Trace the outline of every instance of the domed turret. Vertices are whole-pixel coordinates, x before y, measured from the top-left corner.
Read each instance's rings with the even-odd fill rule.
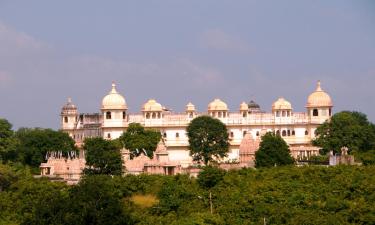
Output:
[[[127,105],[125,99],[122,95],[117,92],[115,82],[112,83],[112,88],[108,95],[103,98],[102,103],[101,109],[103,117],[102,129],[103,137],[107,139],[115,139],[119,137],[122,133],[126,124],[128,118],[127,115]]]
[[[286,100],[282,97],[281,96],[278,100],[273,103],[272,108],[273,111],[278,110],[292,110],[292,106],[290,102]]]
[[[292,113],[292,106],[290,102],[286,100],[282,97],[279,98],[279,99],[272,104],[272,112],[273,112],[275,117],[290,117]]]
[[[194,117],[196,114],[195,110],[196,111],[195,105],[193,105],[190,101],[186,106],[186,112],[188,116],[190,119],[194,118]]]
[[[163,106],[154,99],[149,99],[142,107],[142,111],[146,119],[161,119],[163,116]]]
[[[210,103],[209,103],[208,107],[208,111],[211,116],[219,118],[226,118],[228,115],[228,108],[226,103],[219,99],[215,99]]]
[[[192,112],[196,111],[195,106],[195,105],[190,102],[186,105],[186,112]]]
[[[259,104],[258,105],[255,101],[251,100],[248,104],[248,109],[250,110],[248,110],[250,113],[259,112],[261,111]]]
[[[112,88],[108,95],[105,96],[102,101],[102,110],[109,110],[114,109],[118,110],[118,109],[122,110],[126,110],[127,109],[127,105],[125,99],[122,95],[117,92],[115,83],[112,83]]]
[[[152,112],[156,111],[158,112],[163,110],[163,108],[161,104],[159,103],[154,99],[152,99],[148,100],[144,105],[143,104],[142,111],[147,111]]]
[[[208,111],[227,111],[228,109],[227,104],[221,100],[219,99],[215,99],[210,103],[209,103],[208,107]]]
[[[77,118],[78,114],[77,107],[72,103],[71,98],[68,98],[68,100],[66,104],[62,107],[61,114],[61,128],[66,131],[71,130],[75,128],[77,122]]]
[[[248,111],[249,108],[247,103],[246,102],[242,102],[240,105],[240,111]]]
[[[306,106],[308,115],[310,120],[310,122],[318,123],[322,123],[328,119],[329,119],[332,114],[332,110],[333,104],[331,98],[321,87],[321,83],[319,80],[315,91],[309,95]]]
[[[318,81],[316,90],[311,94],[310,94],[308,98],[306,107],[310,108],[313,107],[332,107],[333,105],[331,98],[326,92],[322,90],[320,81]]]

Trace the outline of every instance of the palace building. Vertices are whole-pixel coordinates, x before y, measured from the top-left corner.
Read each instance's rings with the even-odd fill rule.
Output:
[[[314,137],[316,128],[331,117],[333,105],[331,98],[321,87],[321,83],[319,81],[315,90],[307,97],[306,112],[295,112],[290,102],[281,97],[274,102],[270,112],[263,111],[258,104],[253,101],[240,103],[238,110],[229,111],[227,104],[218,98],[209,103],[205,112],[198,112],[194,104],[190,102],[186,105],[185,112],[178,113],[170,111],[154,99],[148,100],[141,108],[141,112],[136,114],[128,114],[128,107],[124,96],[117,91],[114,82],[109,93],[102,100],[99,113],[79,113],[77,108],[70,99],[62,108],[61,115],[61,130],[69,134],[75,141],[77,145],[81,146],[85,138],[101,136],[106,139],[116,139],[126,130],[130,123],[139,123],[145,127],[160,131],[163,138],[161,150],[166,154],[168,163],[172,165],[192,165],[192,159],[189,154],[188,143],[188,138],[186,134],[186,129],[191,120],[202,115],[209,115],[222,121],[227,127],[230,139],[230,148],[228,156],[224,161],[231,162],[237,162],[245,166],[251,165],[254,158],[254,154],[259,145],[260,137],[267,132],[273,132],[280,135],[288,144],[293,158],[307,158],[318,153],[319,149],[311,145],[311,141]]]

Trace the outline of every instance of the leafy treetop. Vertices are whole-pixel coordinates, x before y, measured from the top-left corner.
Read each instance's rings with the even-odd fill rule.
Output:
[[[190,155],[193,156],[193,160],[198,162],[203,161],[206,166],[210,162],[215,161],[215,158],[226,157],[229,149],[229,143],[227,129],[225,125],[219,120],[215,118],[208,116],[201,116],[192,120],[187,128],[187,134],[189,139],[189,143]]]
[[[278,166],[285,165],[289,165],[295,163],[291,155],[290,156],[290,151],[288,146],[286,142],[279,136],[269,132],[262,136],[260,145],[259,149],[255,152],[255,165],[257,168],[262,167],[272,167],[276,165]]]
[[[118,147],[115,142],[109,140],[105,140],[99,136],[95,138],[85,138],[83,147],[85,151],[85,155],[87,168],[84,171],[85,174],[95,174],[116,175],[122,175],[122,163],[120,151]]]
[[[139,156],[141,154],[146,152],[146,155],[151,158],[153,157],[153,153],[156,149],[159,142],[161,138],[160,132],[153,130],[145,129],[141,124],[137,123],[131,123],[126,131],[120,136],[119,140],[123,143],[124,147],[130,151],[131,158]]]
[[[336,153],[340,152],[341,148],[345,146],[349,148],[349,151],[362,151],[362,152],[375,149],[375,128],[374,124],[370,123],[367,118],[365,114],[358,112],[354,112],[345,111],[334,114],[331,119],[323,124],[317,128],[316,132],[317,138],[313,140],[313,144],[322,148],[320,153],[325,154],[332,150]]]

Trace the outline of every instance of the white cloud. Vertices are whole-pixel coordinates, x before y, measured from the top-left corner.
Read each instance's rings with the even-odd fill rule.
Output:
[[[214,49],[228,51],[242,52],[246,52],[250,50],[250,48],[246,42],[240,38],[233,35],[227,33],[220,29],[210,29],[203,32],[200,36],[200,41],[201,43],[204,47]]]

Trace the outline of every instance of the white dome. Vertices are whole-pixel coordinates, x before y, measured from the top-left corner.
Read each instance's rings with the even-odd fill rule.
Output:
[[[112,83],[112,89],[109,93],[109,94],[104,97],[102,101],[102,110],[117,109],[125,110],[127,109],[127,105],[125,99],[122,95],[117,92],[115,83]]]
[[[326,92],[322,90],[320,81],[318,81],[317,87],[316,89],[308,98],[306,107],[310,108],[313,107],[332,107],[333,105],[331,98]]]
[[[282,97],[279,98],[279,99],[272,104],[272,110],[292,110],[292,106],[290,102],[286,100]]]
[[[186,106],[186,111],[195,111],[196,110],[194,104],[193,105],[190,101]]]
[[[215,99],[215,100],[210,103],[209,103],[208,107],[208,111],[227,111],[228,109],[227,104],[221,100],[219,99]]]
[[[163,108],[161,104],[157,102],[156,101],[155,99],[151,99],[149,100],[143,105],[142,110],[143,111],[163,111]]]
[[[240,105],[240,111],[247,111],[249,108],[247,103],[246,102],[242,102]]]

